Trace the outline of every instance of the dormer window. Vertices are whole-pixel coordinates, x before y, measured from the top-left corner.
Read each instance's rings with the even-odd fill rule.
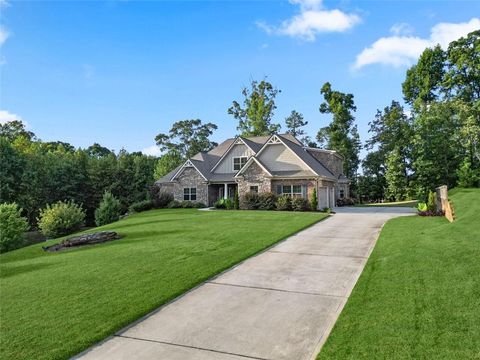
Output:
[[[238,171],[242,168],[244,167],[247,162],[248,158],[246,157],[234,157],[233,160],[233,167],[234,171]]]

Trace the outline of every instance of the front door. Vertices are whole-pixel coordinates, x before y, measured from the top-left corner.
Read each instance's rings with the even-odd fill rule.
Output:
[[[228,188],[228,198],[233,199],[235,195],[235,193],[236,185],[229,185]]]

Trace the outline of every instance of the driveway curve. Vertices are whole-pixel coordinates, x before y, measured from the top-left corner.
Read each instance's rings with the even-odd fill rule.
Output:
[[[412,214],[414,209],[386,207],[336,208],[337,213],[219,275],[157,310],[76,357],[80,359],[176,359],[215,360],[266,359],[314,359],[326,339],[345,304],[373,248],[383,225],[390,218]]]

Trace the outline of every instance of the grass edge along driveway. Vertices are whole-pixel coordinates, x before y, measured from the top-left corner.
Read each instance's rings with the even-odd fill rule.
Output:
[[[319,360],[334,359],[480,359],[480,353],[480,193],[480,189],[455,189],[449,193],[457,218],[453,224],[442,217],[403,217],[389,220],[384,227],[363,272],[319,356]]]
[[[195,209],[174,209],[170,210],[155,210],[137,214],[95,230],[114,230],[125,236],[122,240],[55,253],[45,253],[38,244],[0,255],[0,313],[1,323],[0,356],[6,359],[64,359],[78,353],[206,280],[287,237],[323,219],[327,215],[316,213],[268,212],[258,211],[199,211]],[[47,244],[56,243],[58,239]]]

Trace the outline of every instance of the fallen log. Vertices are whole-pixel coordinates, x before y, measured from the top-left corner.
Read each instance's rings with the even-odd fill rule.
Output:
[[[103,231],[94,233],[70,237],[57,244],[42,247],[44,251],[53,252],[68,248],[78,247],[88,245],[92,245],[109,241],[116,240],[121,238],[116,232],[112,231]]]

